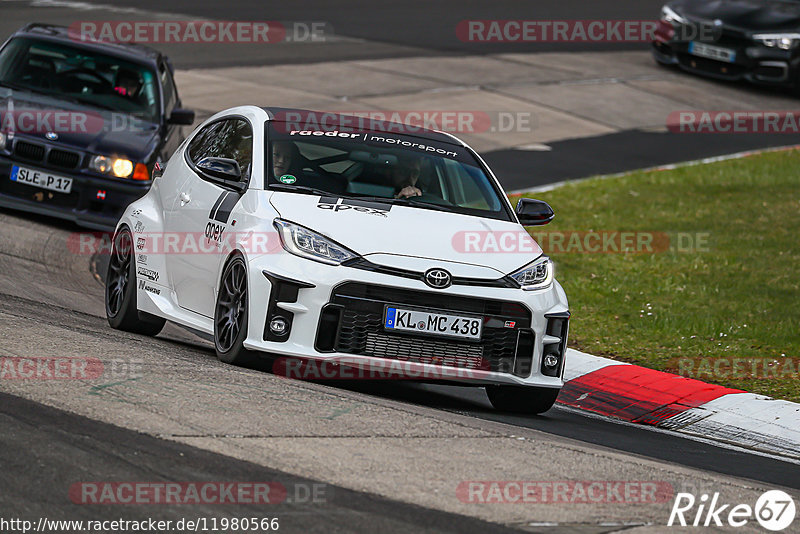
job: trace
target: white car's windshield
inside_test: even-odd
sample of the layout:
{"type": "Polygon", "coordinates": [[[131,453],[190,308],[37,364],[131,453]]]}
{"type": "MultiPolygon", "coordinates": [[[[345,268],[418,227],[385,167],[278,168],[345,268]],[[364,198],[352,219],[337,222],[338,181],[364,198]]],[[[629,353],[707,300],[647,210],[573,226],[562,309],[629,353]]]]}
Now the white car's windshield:
{"type": "Polygon", "coordinates": [[[413,136],[371,131],[330,132],[303,130],[293,130],[271,120],[268,124],[269,132],[268,153],[266,174],[269,188],[302,192],[321,192],[337,195],[364,197],[426,208],[507,220],[513,220],[499,190],[487,176],[474,156],[462,146],[413,136]]]}

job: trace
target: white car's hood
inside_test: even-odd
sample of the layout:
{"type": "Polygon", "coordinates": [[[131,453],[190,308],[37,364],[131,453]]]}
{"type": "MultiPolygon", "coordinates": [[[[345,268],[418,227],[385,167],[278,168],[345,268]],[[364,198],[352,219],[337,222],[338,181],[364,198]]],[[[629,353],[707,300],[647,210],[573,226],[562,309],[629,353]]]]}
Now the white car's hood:
{"type": "Polygon", "coordinates": [[[305,226],[339,243],[377,264],[419,270],[436,266],[451,269],[452,275],[484,278],[495,278],[512,272],[532,261],[542,253],[540,247],[518,223],[384,203],[274,191],[269,200],[283,219],[305,226]]]}

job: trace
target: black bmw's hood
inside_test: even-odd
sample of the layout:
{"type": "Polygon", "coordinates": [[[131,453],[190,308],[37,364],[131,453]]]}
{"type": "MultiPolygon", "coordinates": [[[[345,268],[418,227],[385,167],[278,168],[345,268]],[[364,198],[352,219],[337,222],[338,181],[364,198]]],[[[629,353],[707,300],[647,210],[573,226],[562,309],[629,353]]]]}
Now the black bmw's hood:
{"type": "Polygon", "coordinates": [[[680,0],[669,4],[681,14],[694,18],[709,20],[721,20],[724,25],[751,31],[795,31],[800,29],[800,1],[788,0],[680,0]]]}
{"type": "Polygon", "coordinates": [[[93,153],[125,156],[135,161],[148,161],[158,145],[158,128],[155,124],[135,120],[131,116],[31,92],[0,87],[0,127],[7,132],[11,124],[16,134],[44,138],[47,131],[54,131],[58,136],[57,143],[93,153]],[[62,122],[57,123],[57,114],[62,122]]]}

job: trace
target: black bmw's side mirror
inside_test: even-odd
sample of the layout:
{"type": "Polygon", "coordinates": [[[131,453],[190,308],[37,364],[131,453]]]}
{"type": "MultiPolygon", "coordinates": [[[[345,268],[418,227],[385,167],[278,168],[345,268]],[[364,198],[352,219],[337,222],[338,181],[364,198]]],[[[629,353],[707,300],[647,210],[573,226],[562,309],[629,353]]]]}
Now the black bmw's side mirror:
{"type": "Polygon", "coordinates": [[[180,108],[174,108],[171,113],[166,122],[170,124],[183,125],[190,125],[194,123],[195,117],[195,112],[192,110],[180,108]]]}
{"type": "Polygon", "coordinates": [[[516,213],[522,226],[533,226],[544,225],[550,222],[554,217],[554,210],[544,201],[526,198],[521,198],[516,207],[516,213]]]}

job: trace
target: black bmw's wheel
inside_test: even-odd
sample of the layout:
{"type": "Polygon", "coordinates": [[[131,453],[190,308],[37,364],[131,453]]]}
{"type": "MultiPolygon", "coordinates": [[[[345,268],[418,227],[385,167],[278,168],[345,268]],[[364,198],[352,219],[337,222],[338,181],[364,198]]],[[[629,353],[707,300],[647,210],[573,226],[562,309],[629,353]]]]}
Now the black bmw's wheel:
{"type": "Polygon", "coordinates": [[[487,386],[486,390],[488,398],[495,409],[506,412],[528,414],[538,414],[543,413],[553,407],[560,389],[550,388],[511,386],[487,386]]]}
{"type": "Polygon", "coordinates": [[[137,311],[134,264],[131,232],[124,226],[114,237],[109,267],[106,275],[105,294],[105,304],[107,319],[111,327],[121,330],[146,335],[153,336],[159,333],[165,324],[165,319],[137,311]]]}
{"type": "Polygon", "coordinates": [[[248,307],[247,270],[242,256],[235,256],[226,266],[222,275],[215,308],[214,323],[214,336],[216,352],[218,359],[226,363],[241,365],[252,363],[255,359],[252,353],[243,347],[243,342],[247,335],[248,321],[248,307]]]}

